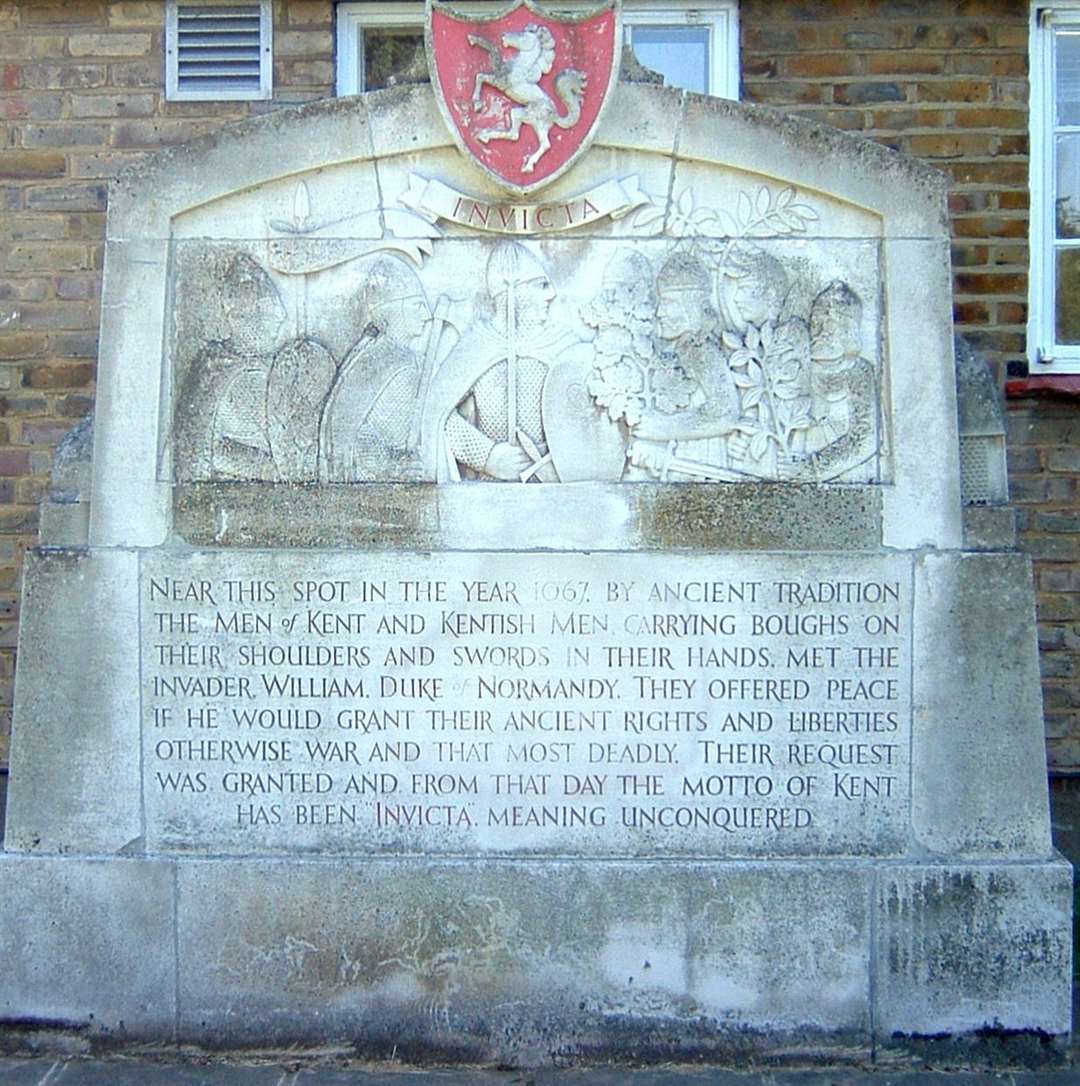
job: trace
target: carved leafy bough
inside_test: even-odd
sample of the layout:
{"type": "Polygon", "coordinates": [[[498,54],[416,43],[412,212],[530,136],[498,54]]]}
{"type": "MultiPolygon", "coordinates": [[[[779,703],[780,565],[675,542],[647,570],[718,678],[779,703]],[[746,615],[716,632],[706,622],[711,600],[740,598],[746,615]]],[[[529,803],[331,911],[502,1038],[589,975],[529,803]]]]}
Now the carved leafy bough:
{"type": "MultiPolygon", "coordinates": [[[[376,242],[321,236],[306,182],[300,182],[267,247],[269,270],[249,251],[223,252],[207,317],[192,324],[182,358],[173,447],[179,482],[207,479],[337,483],[495,479],[510,481],[809,479],[876,480],[878,446],[876,368],[861,356],[863,302],[844,281],[817,281],[812,261],[785,262],[781,238],[805,234],[818,215],[791,187],[735,193],[730,211],[696,206],[692,188],[683,190],[664,223],[671,240],[657,265],[633,242],[611,253],[595,297],[579,308],[580,324],[566,320],[572,304],[559,263],[510,238],[474,250],[478,283],[459,298],[434,297],[429,266],[391,235],[376,242]],[[310,331],[301,276],[324,275],[324,296],[340,300],[341,314],[310,331]]],[[[650,205],[637,211],[638,226],[655,224],[664,211],[650,205]]]]}
{"type": "Polygon", "coordinates": [[[691,240],[720,235],[730,239],[757,237],[784,236],[805,232],[820,217],[813,208],[796,200],[797,191],[791,186],[775,191],[762,184],[753,197],[744,190],[739,193],[734,212],[706,207],[696,207],[693,187],[685,187],[668,214],[663,201],[653,202],[641,208],[631,220],[632,228],[645,232],[667,216],[665,233],[675,238],[691,240]]]}
{"type": "Polygon", "coordinates": [[[652,350],[647,357],[598,358],[587,386],[597,406],[627,430],[629,477],[700,480],[877,478],[876,381],[873,365],[860,357],[862,302],[844,281],[796,286],[794,274],[765,240],[803,235],[820,216],[791,186],[776,189],[763,185],[737,194],[731,210],[696,206],[693,190],[686,187],[667,210],[653,204],[638,211],[631,223],[638,230],[654,229],[663,219],[665,233],[677,240],[659,268],[648,273],[655,280],[656,300],[652,350]]]}
{"type": "Polygon", "coordinates": [[[750,436],[749,453],[752,460],[763,460],[772,442],[781,456],[792,454],[792,440],[796,432],[807,427],[810,420],[810,402],[803,378],[800,356],[807,346],[798,333],[803,326],[791,320],[779,325],[767,321],[759,326],[749,325],[743,337],[727,329],[723,334],[723,343],[731,352],[728,360],[735,385],[742,390],[741,406],[745,415],[756,409],[759,426],[750,436]]]}

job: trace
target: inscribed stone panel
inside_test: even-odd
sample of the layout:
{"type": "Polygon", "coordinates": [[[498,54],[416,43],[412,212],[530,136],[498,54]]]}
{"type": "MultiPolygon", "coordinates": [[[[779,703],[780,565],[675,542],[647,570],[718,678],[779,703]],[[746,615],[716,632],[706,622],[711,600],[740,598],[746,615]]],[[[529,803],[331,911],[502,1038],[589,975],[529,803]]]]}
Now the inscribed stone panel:
{"type": "Polygon", "coordinates": [[[901,557],[819,556],[810,570],[801,558],[754,556],[541,555],[319,555],[210,553],[144,556],[141,576],[144,782],[148,843],[152,849],[258,852],[761,856],[897,854],[906,846],[909,810],[911,564],[901,557]]]}

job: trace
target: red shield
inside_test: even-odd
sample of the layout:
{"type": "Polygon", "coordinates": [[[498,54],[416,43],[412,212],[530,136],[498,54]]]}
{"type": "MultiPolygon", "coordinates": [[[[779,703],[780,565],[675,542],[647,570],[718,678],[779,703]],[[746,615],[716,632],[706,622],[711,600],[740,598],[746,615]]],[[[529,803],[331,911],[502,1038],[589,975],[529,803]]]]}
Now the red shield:
{"type": "Polygon", "coordinates": [[[465,15],[428,0],[427,47],[433,85],[444,116],[459,147],[503,187],[523,196],[562,175],[585,150],[593,136],[617,76],[621,40],[618,0],[580,14],[553,16],[529,0],[522,0],[491,15],[465,15]]]}

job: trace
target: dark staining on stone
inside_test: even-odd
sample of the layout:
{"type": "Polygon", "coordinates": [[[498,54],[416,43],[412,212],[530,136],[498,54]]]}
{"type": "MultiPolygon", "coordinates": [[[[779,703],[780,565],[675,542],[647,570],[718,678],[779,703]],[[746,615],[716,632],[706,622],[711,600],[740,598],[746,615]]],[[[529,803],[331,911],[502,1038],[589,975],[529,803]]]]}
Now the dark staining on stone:
{"type": "Polygon", "coordinates": [[[434,543],[439,521],[438,488],[433,484],[389,484],[334,485],[255,483],[192,483],[174,488],[174,531],[179,540],[193,545],[230,546],[289,546],[306,547],[351,546],[367,549],[428,547],[434,543]]]}
{"type": "Polygon", "coordinates": [[[644,549],[704,550],[729,548],[755,550],[798,548],[824,550],[844,548],[869,549],[880,547],[881,533],[880,493],[875,487],[834,485],[753,483],[749,484],[688,484],[640,486],[635,489],[637,528],[644,549]]]}

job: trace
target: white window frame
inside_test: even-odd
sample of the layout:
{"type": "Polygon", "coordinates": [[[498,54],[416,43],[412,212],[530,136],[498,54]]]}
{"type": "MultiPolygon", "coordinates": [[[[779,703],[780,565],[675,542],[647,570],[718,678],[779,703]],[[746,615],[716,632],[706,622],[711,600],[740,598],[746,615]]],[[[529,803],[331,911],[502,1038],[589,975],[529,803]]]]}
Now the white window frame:
{"type": "MultiPolygon", "coordinates": [[[[623,0],[624,33],[628,42],[630,29],[633,25],[662,25],[666,24],[707,25],[712,28],[710,63],[710,93],[720,97],[738,99],[740,85],[739,52],[738,0],[623,0]]],[[[336,3],[337,37],[337,92],[339,96],[359,93],[364,83],[360,45],[365,28],[378,28],[417,31],[423,28],[424,4],[418,0],[388,0],[380,3],[369,0],[336,3]]],[[[459,6],[465,11],[490,9],[491,4],[462,2],[459,6]]],[[[554,11],[569,5],[551,0],[550,6],[554,11]]]]}
{"type": "Polygon", "coordinates": [[[1059,127],[1056,123],[1054,27],[1071,26],[1080,34],[1080,0],[1060,0],[1050,3],[1034,1],[1031,6],[1030,29],[1030,128],[1031,142],[1029,183],[1030,195],[1030,227],[1029,312],[1027,334],[1028,357],[1032,376],[1080,372],[1080,345],[1057,345],[1056,340],[1056,283],[1055,252],[1058,247],[1080,247],[1080,240],[1056,241],[1056,207],[1055,133],[1062,131],[1080,133],[1080,126],[1059,127]]]}
{"type": "Polygon", "coordinates": [[[166,101],[179,101],[270,100],[273,92],[273,21],[271,0],[256,0],[260,9],[260,64],[258,89],[191,90],[178,88],[178,29],[177,10],[179,5],[205,7],[228,6],[228,0],[166,0],[165,42],[166,101]]]}

